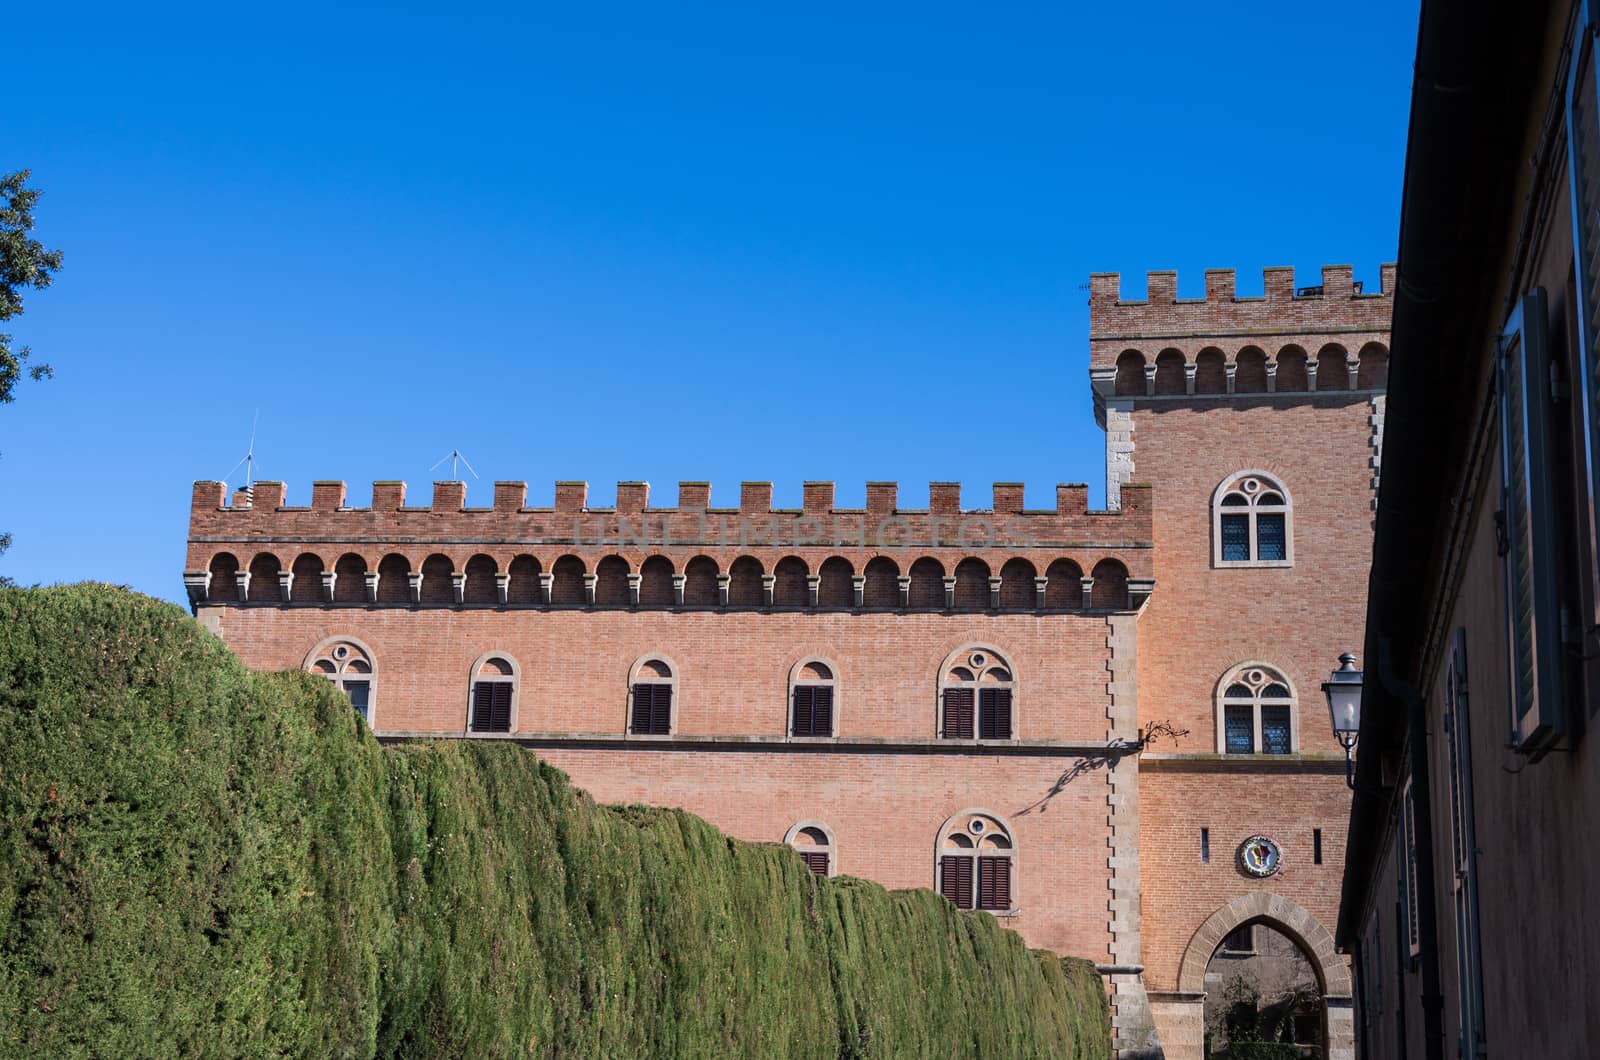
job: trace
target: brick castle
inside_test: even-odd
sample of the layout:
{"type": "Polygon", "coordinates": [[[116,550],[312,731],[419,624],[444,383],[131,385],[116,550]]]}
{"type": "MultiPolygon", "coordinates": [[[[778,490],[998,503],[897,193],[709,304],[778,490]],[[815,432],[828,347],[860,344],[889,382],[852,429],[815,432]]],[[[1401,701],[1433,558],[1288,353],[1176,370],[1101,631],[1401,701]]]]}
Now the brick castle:
{"type": "Polygon", "coordinates": [[[818,873],[865,876],[891,887],[935,887],[960,906],[990,910],[1034,945],[1094,959],[1108,978],[1120,1054],[1200,1058],[1206,965],[1228,934],[1264,922],[1297,942],[1317,972],[1328,1056],[1351,1057],[1350,971],[1332,946],[1350,795],[1319,687],[1342,653],[1362,645],[1394,275],[1385,265],[1378,291],[1361,291],[1347,266],[1328,266],[1317,286],[1296,288],[1292,269],[1267,269],[1263,297],[1236,297],[1232,270],[1208,270],[1204,299],[1178,300],[1175,273],[1151,272],[1145,301],[1122,301],[1116,273],[1091,278],[1090,375],[1096,418],[1106,430],[1107,511],[1088,511],[1085,486],[1059,485],[1054,509],[1026,509],[1020,483],[996,483],[980,509],[952,483],[931,484],[927,509],[901,508],[895,483],[868,483],[864,509],[836,508],[832,482],[806,482],[800,510],[773,510],[770,483],[743,483],[736,507],[714,507],[707,483],[680,482],[673,507],[653,506],[646,483],[619,483],[614,508],[590,507],[584,482],[558,482],[552,508],[527,508],[524,482],[496,482],[492,508],[466,508],[464,483],[436,482],[428,506],[408,505],[403,482],[375,482],[368,507],[350,507],[343,482],[316,482],[309,507],[287,507],[284,484],[195,483],[184,580],[197,615],[255,668],[309,667],[343,687],[382,740],[449,737],[516,741],[564,770],[599,800],[681,806],[743,839],[791,843],[818,873]]]}

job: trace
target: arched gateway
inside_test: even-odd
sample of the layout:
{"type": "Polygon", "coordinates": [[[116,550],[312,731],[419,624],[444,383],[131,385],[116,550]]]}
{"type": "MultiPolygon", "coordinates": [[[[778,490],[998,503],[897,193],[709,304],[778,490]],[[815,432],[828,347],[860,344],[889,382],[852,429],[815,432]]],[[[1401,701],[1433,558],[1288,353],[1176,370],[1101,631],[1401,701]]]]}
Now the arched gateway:
{"type": "MultiPolygon", "coordinates": [[[[1179,970],[1178,991],[1195,1010],[1184,1022],[1198,1028],[1202,1022],[1207,966],[1225,938],[1243,926],[1258,923],[1274,928],[1299,946],[1312,966],[1322,992],[1328,1060],[1354,1060],[1353,1015],[1351,977],[1343,959],[1337,953],[1332,935],[1311,913],[1285,897],[1265,890],[1240,896],[1215,911],[1196,931],[1187,945],[1179,970]]],[[[1167,1060],[1190,1060],[1189,1042],[1163,1040],[1167,1060]]],[[[1192,1056],[1196,1060],[1201,1056],[1201,1044],[1195,1041],[1192,1056]]]]}

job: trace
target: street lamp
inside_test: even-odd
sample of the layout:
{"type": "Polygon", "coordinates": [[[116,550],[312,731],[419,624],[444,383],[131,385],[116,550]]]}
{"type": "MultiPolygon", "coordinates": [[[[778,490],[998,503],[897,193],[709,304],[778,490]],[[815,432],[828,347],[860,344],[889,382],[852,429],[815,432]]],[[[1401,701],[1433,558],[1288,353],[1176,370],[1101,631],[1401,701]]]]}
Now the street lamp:
{"type": "Polygon", "coordinates": [[[1363,673],[1356,668],[1356,657],[1347,651],[1340,656],[1340,667],[1332,672],[1328,681],[1322,685],[1329,707],[1332,726],[1336,738],[1345,751],[1347,785],[1353,789],[1353,751],[1358,739],[1363,679],[1363,673]]]}

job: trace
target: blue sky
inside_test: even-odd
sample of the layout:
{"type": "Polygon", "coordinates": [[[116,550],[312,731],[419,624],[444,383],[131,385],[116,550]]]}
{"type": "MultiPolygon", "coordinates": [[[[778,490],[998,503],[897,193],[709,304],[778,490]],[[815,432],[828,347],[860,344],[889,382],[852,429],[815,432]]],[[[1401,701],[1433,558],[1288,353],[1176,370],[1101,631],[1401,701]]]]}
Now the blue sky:
{"type": "Polygon", "coordinates": [[[34,170],[41,239],[66,251],[66,269],[8,328],[59,373],[0,409],[0,524],[17,538],[0,571],[24,583],[102,579],[179,600],[191,480],[222,477],[243,452],[258,409],[258,476],[288,481],[290,503],[308,504],[312,479],[343,478],[363,505],[372,479],[403,478],[425,504],[437,458],[459,446],[477,469],[468,504],[488,504],[494,479],[527,479],[531,504],[549,504],[555,479],[588,479],[592,504],[609,503],[617,479],[648,479],[656,503],[673,504],[678,479],[711,479],[714,502],[735,503],[741,479],[772,480],[777,504],[798,504],[803,479],[836,479],[841,506],[861,504],[866,480],[898,479],[902,506],[924,505],[928,480],[962,480],[968,506],[987,506],[992,480],[1025,480],[1030,504],[1051,505],[1056,481],[1088,481],[1095,504],[1103,495],[1102,448],[1086,381],[1088,273],[1122,270],[1125,296],[1141,297],[1146,269],[1178,268],[1180,296],[1201,295],[1204,267],[1237,267],[1240,293],[1259,292],[1261,266],[1346,263],[1371,285],[1394,254],[1417,10],[1407,2],[1345,5],[730,6],[452,5],[444,15],[379,8],[34,6],[7,13],[8,81],[21,96],[0,115],[0,168],[34,170]]]}

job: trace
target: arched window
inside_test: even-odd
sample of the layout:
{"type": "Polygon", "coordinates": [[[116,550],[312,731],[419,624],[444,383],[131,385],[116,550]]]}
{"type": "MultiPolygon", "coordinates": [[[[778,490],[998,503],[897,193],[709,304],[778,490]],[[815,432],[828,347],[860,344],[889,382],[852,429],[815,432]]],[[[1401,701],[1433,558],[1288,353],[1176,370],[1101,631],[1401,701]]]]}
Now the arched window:
{"type": "Polygon", "coordinates": [[[626,606],[629,602],[629,591],[628,578],[630,571],[627,561],[619,556],[605,556],[597,563],[595,571],[597,578],[595,588],[594,601],[597,606],[626,606]]]}
{"type": "Polygon", "coordinates": [[[760,561],[750,556],[741,556],[734,560],[729,569],[728,600],[730,607],[759,607],[764,603],[763,567],[760,561]]]}
{"type": "Polygon", "coordinates": [[[1226,754],[1290,754],[1298,750],[1298,736],[1293,686],[1280,670],[1264,664],[1251,662],[1238,665],[1228,671],[1218,683],[1217,698],[1217,751],[1226,754]]]}
{"type": "Polygon", "coordinates": [[[515,605],[533,605],[541,602],[542,595],[539,575],[541,571],[539,560],[531,555],[522,554],[515,557],[509,565],[508,603],[515,605]]]}
{"type": "Polygon", "coordinates": [[[307,655],[304,666],[308,671],[325,677],[347,696],[353,708],[370,726],[374,723],[376,700],[374,656],[361,641],[346,637],[332,637],[321,642],[307,655]]]}
{"type": "Polygon", "coordinates": [[[1115,559],[1107,558],[1098,562],[1092,570],[1091,607],[1096,610],[1127,610],[1130,606],[1127,570],[1121,562],[1115,559]]]}
{"type": "Polygon", "coordinates": [[[1317,391],[1343,391],[1349,389],[1348,354],[1344,347],[1337,344],[1328,344],[1319,351],[1317,359],[1318,368],[1317,391]]]}
{"type": "Polygon", "coordinates": [[[836,847],[832,831],[821,821],[798,821],[785,835],[784,842],[797,850],[808,868],[816,875],[826,877],[834,875],[836,870],[834,858],[836,847]]]}
{"type": "Polygon", "coordinates": [[[587,571],[583,559],[573,555],[563,555],[555,561],[552,568],[553,579],[551,593],[551,603],[557,605],[580,605],[586,602],[585,586],[584,582],[587,571]]]}
{"type": "Polygon", "coordinates": [[[1155,387],[1154,392],[1158,395],[1181,395],[1187,393],[1186,360],[1182,351],[1169,348],[1160,352],[1156,358],[1155,387]]]}
{"type": "Polygon", "coordinates": [[[1266,354],[1259,347],[1247,346],[1237,352],[1236,361],[1235,392],[1240,394],[1253,393],[1265,393],[1267,389],[1266,354]]]}
{"type": "Polygon", "coordinates": [[[654,736],[670,735],[675,730],[677,677],[678,667],[664,656],[650,655],[640,659],[630,668],[628,702],[629,733],[633,735],[654,736]]]}
{"type": "Polygon", "coordinates": [[[945,608],[944,567],[937,559],[926,557],[914,561],[909,570],[910,579],[907,605],[912,608],[931,609],[941,609],[945,608]]]}
{"type": "Polygon", "coordinates": [[[1114,381],[1114,393],[1118,396],[1145,396],[1146,386],[1144,374],[1145,359],[1141,351],[1129,349],[1120,354],[1117,360],[1114,381]]]}
{"type": "Polygon", "coordinates": [[[1309,389],[1306,351],[1298,345],[1288,345],[1279,351],[1276,358],[1277,371],[1275,388],[1277,392],[1303,392],[1309,389]]]}
{"type": "Polygon", "coordinates": [[[1226,392],[1226,376],[1225,359],[1221,350],[1211,347],[1201,350],[1196,357],[1195,390],[1196,394],[1222,394],[1226,392]]]}
{"type": "Polygon", "coordinates": [[[1082,610],[1083,606],[1082,570],[1077,563],[1069,559],[1062,558],[1051,562],[1046,571],[1047,582],[1045,604],[1046,609],[1082,610]]]}
{"type": "Polygon", "coordinates": [[[961,909],[980,909],[1005,914],[1013,911],[1013,897],[1016,880],[1015,846],[1010,829],[1000,816],[984,810],[972,809],[953,815],[941,828],[937,851],[939,893],[961,909]]]}
{"type": "Polygon", "coordinates": [[[473,666],[469,699],[469,733],[508,733],[516,730],[519,674],[514,658],[506,653],[490,653],[481,657],[473,666]]]}
{"type": "Polygon", "coordinates": [[[294,560],[291,570],[293,579],[291,589],[291,603],[317,603],[323,599],[322,575],[324,567],[321,557],[310,553],[303,553],[294,560]]]}
{"type": "Polygon", "coordinates": [[[1265,566],[1291,566],[1293,561],[1292,502],[1288,491],[1278,482],[1261,471],[1246,471],[1234,475],[1218,486],[1213,496],[1213,539],[1214,567],[1265,566]]]}
{"type": "Polygon", "coordinates": [[[941,670],[939,696],[939,736],[944,739],[971,740],[1008,740],[1016,738],[1014,699],[1015,680],[1011,666],[1000,654],[987,647],[968,645],[947,656],[941,670]]]}
{"type": "MultiPolygon", "coordinates": [[[[455,602],[454,586],[454,565],[450,558],[441,554],[427,556],[422,566],[421,604],[425,605],[448,606],[455,602]]],[[[298,595],[298,584],[295,591],[298,595]]]]}
{"type": "Polygon", "coordinates": [[[801,661],[792,668],[789,675],[790,735],[796,737],[831,737],[836,736],[837,670],[830,662],[817,658],[809,658],[801,661]]]}
{"type": "Polygon", "coordinates": [[[1363,345],[1358,356],[1358,388],[1363,390],[1374,389],[1385,389],[1387,380],[1388,352],[1381,344],[1374,342],[1363,345]]]}

